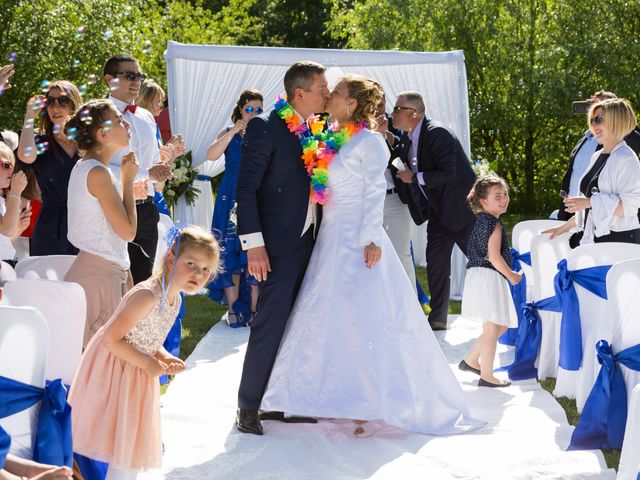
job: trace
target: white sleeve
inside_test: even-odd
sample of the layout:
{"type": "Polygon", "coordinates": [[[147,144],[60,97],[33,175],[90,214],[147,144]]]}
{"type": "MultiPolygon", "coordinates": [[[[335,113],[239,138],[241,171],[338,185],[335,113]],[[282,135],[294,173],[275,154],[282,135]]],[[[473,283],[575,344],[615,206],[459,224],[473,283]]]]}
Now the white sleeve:
{"type": "Polygon", "coordinates": [[[635,155],[629,155],[622,160],[624,160],[612,174],[612,187],[613,193],[596,192],[591,198],[591,204],[595,234],[599,236],[610,234],[610,226],[613,222],[614,212],[620,202],[622,205],[624,217],[635,217],[640,207],[640,163],[635,155]]]}
{"type": "Polygon", "coordinates": [[[386,169],[389,155],[385,142],[380,134],[376,133],[367,137],[362,143],[361,156],[363,178],[365,187],[364,192],[364,204],[363,219],[359,237],[359,244],[364,247],[372,242],[379,246],[382,244],[384,203],[386,194],[386,182],[384,174],[386,169]]]}

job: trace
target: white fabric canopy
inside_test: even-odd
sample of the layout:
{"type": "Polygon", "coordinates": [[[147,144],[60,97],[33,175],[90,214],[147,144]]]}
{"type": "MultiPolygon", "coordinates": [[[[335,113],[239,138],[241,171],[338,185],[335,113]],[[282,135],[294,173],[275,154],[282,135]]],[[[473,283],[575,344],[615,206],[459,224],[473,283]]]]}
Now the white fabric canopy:
{"type": "MultiPolygon", "coordinates": [[[[419,91],[425,100],[427,115],[449,126],[459,138],[466,152],[470,157],[470,133],[466,70],[463,51],[439,52],[368,51],[201,45],[190,45],[169,41],[165,55],[167,66],[169,107],[173,132],[183,133],[186,149],[192,151],[194,167],[206,162],[206,150],[222,129],[231,123],[230,118],[236,101],[242,91],[248,88],[258,88],[265,98],[265,110],[270,111],[277,96],[284,93],[283,78],[288,66],[299,60],[315,61],[328,67],[327,76],[330,84],[346,73],[358,74],[380,81],[386,93],[387,111],[391,111],[398,93],[409,90],[419,91]]],[[[195,223],[209,230],[211,222],[212,203],[210,191],[204,183],[198,180],[195,185],[202,191],[194,206],[189,206],[181,199],[174,210],[174,219],[177,224],[195,223]]],[[[454,255],[455,266],[452,271],[452,298],[460,298],[464,275],[464,258],[454,255]]],[[[425,264],[426,228],[420,226],[414,235],[414,256],[417,265],[425,264]]],[[[224,164],[222,159],[213,164],[197,167],[205,175],[215,176],[223,171],[224,164]]]]}

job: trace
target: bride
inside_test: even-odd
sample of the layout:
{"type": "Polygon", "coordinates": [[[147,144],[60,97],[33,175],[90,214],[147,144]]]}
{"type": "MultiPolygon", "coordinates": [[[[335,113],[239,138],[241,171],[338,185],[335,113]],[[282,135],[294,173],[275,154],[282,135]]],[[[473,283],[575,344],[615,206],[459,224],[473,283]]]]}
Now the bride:
{"type": "Polygon", "coordinates": [[[383,227],[383,207],[386,191],[384,172],[390,155],[381,135],[373,131],[375,110],[382,97],[382,91],[371,81],[359,76],[346,76],[335,87],[326,108],[341,128],[348,125],[353,134],[334,157],[329,169],[328,193],[317,241],[273,368],[262,404],[263,410],[282,411],[295,415],[355,420],[354,435],[367,436],[365,421],[379,420],[408,431],[440,435],[459,433],[481,427],[483,423],[470,417],[466,398],[435,339],[407,276],[383,227]],[[358,131],[359,124],[368,126],[358,131]]]}

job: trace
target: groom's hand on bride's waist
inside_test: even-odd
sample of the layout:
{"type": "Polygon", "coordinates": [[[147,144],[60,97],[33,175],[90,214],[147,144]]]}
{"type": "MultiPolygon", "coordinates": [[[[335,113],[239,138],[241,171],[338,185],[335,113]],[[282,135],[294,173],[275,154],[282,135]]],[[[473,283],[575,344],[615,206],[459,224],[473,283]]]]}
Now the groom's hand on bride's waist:
{"type": "Polygon", "coordinates": [[[258,281],[266,281],[268,273],[271,269],[267,252],[264,246],[247,249],[248,267],[249,274],[253,275],[258,281]]]}

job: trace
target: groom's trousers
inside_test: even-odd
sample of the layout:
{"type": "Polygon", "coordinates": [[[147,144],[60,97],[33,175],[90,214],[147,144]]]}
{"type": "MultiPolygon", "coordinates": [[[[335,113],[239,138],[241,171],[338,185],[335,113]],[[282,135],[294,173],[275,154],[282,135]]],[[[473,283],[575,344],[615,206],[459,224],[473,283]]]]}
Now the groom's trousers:
{"type": "Polygon", "coordinates": [[[311,254],[313,243],[311,231],[306,231],[304,247],[286,257],[270,256],[269,260],[271,268],[266,281],[259,283],[258,313],[252,324],[244,362],[243,370],[238,395],[238,408],[258,411],[265,392],[278,349],[290,314],[305,273],[311,254]]]}

